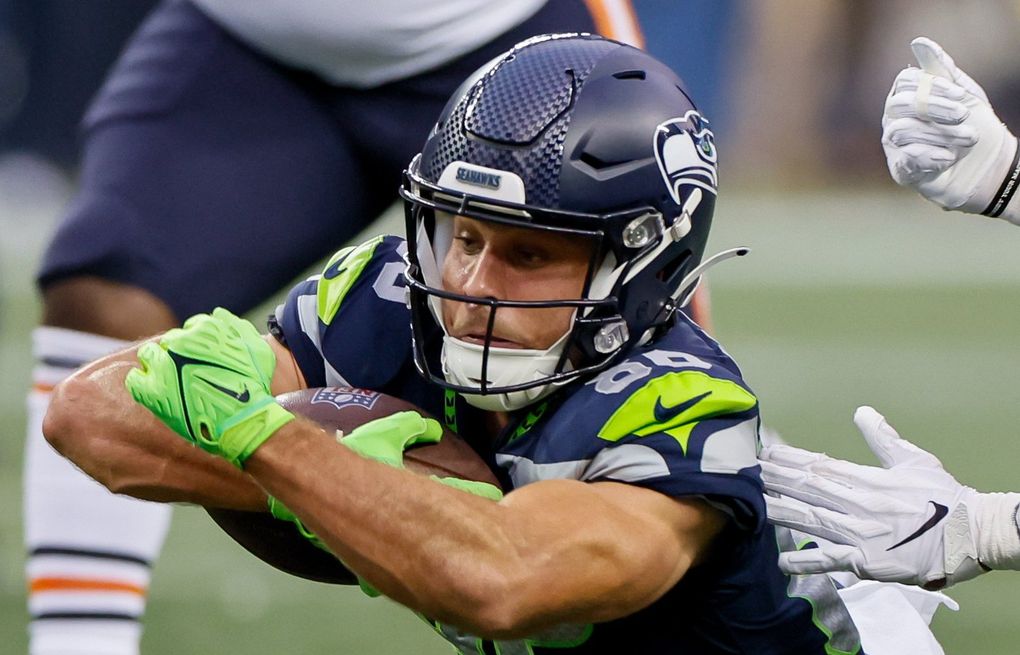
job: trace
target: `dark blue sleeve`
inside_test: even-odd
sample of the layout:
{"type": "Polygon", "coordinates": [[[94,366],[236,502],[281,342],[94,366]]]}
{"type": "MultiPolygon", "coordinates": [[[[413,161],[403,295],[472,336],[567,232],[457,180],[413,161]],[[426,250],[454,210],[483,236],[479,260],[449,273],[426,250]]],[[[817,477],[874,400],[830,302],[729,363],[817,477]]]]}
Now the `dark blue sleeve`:
{"type": "Polygon", "coordinates": [[[276,318],[286,343],[310,387],[343,385],[382,390],[403,369],[411,354],[410,316],[404,301],[405,288],[403,278],[405,243],[401,238],[380,236],[355,247],[342,250],[332,257],[323,273],[298,284],[291,290],[285,303],[277,309],[276,318]]]}
{"type": "Polygon", "coordinates": [[[723,353],[695,349],[701,338],[666,339],[639,351],[586,384],[566,401],[549,424],[550,433],[572,436],[559,442],[569,451],[543,453],[544,461],[557,459],[587,462],[578,477],[586,481],[619,481],[654,489],[673,497],[700,497],[730,515],[741,528],[756,531],[766,524],[763,491],[757,459],[759,419],[757,398],[740,377],[738,369],[723,353]]]}

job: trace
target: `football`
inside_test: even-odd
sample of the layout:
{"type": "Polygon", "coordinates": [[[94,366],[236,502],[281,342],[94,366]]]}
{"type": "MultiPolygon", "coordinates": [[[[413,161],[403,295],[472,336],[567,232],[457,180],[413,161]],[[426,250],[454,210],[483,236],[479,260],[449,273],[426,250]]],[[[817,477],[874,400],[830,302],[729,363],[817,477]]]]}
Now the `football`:
{"type": "MultiPolygon", "coordinates": [[[[278,520],[265,513],[206,508],[218,526],[249,552],[270,565],[289,574],[316,581],[337,584],[357,584],[357,579],[336,558],[305,540],[289,522],[278,520]]],[[[302,390],[280,395],[277,399],[283,407],[296,414],[315,421],[329,432],[340,431],[345,434],[368,422],[400,411],[413,410],[425,414],[411,403],[376,391],[346,387],[327,387],[302,390]]],[[[405,452],[404,462],[408,469],[419,474],[459,478],[490,483],[499,486],[498,480],[481,457],[462,438],[448,430],[444,430],[443,437],[439,443],[412,447],[405,452]]]]}
{"type": "MultiPolygon", "coordinates": [[[[281,395],[278,400],[282,406],[292,412],[317,422],[329,431],[340,430],[345,434],[370,421],[402,411],[412,410],[424,415],[428,415],[409,402],[375,391],[346,387],[327,387],[302,390],[281,395]]],[[[466,441],[449,430],[445,430],[439,443],[411,447],[405,452],[404,461],[408,469],[416,473],[486,482],[499,486],[499,482],[486,464],[466,441]]]]}

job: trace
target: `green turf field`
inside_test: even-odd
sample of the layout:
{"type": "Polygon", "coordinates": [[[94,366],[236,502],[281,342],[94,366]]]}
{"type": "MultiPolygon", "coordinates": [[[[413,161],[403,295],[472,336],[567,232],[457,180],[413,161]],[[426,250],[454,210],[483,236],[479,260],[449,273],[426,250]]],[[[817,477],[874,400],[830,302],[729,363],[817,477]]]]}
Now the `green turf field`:
{"type": "MultiPolygon", "coordinates": [[[[856,404],[875,404],[904,435],[937,452],[962,481],[987,489],[1019,489],[1020,421],[1020,289],[1020,230],[999,222],[943,213],[893,189],[877,194],[732,195],[718,204],[713,249],[749,244],[755,251],[743,260],[724,263],[712,275],[716,332],[760,396],[764,420],[792,442],[873,463],[849,421],[856,404]]],[[[180,507],[152,587],[143,652],[152,655],[206,652],[247,653],[449,653],[449,649],[415,618],[382,600],[369,600],[350,590],[297,581],[257,563],[218,532],[198,509],[180,507]]],[[[0,415],[6,428],[0,453],[0,653],[25,652],[20,521],[20,481],[24,392],[28,378],[27,336],[37,312],[28,278],[53,213],[53,207],[5,207],[0,201],[0,415]]],[[[1013,654],[1019,632],[1013,600],[1020,592],[1020,576],[1000,572],[950,591],[963,607],[957,614],[941,609],[934,626],[948,653],[1013,654]]]]}

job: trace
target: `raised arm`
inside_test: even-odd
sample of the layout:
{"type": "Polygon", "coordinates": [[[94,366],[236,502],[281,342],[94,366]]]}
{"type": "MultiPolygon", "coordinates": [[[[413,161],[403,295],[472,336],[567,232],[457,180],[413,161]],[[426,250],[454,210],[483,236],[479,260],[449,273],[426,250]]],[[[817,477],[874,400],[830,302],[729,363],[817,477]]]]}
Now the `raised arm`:
{"type": "Polygon", "coordinates": [[[907,67],[895,79],[886,102],[882,122],[882,142],[891,175],[898,184],[912,188],[928,200],[946,209],[1003,218],[1020,225],[1020,203],[1015,194],[1020,181],[1020,165],[1016,138],[996,115],[983,89],[969,76],[957,67],[953,59],[935,41],[919,36],[910,44],[920,68],[907,67]]]}

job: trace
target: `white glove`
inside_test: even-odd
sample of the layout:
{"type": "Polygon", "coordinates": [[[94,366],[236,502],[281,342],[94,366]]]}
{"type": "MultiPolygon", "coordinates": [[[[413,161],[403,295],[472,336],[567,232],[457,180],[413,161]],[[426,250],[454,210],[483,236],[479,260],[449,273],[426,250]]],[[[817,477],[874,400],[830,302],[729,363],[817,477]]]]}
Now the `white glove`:
{"type": "Polygon", "coordinates": [[[910,43],[920,68],[907,67],[896,77],[886,101],[882,124],[882,143],[891,175],[898,184],[913,188],[925,198],[946,209],[1004,218],[1020,225],[1020,201],[1010,203],[1020,179],[1017,140],[995,114],[983,89],[955,65],[953,60],[935,41],[919,36],[910,43]]]}
{"type": "Polygon", "coordinates": [[[853,420],[884,468],[859,465],[785,445],[765,446],[760,456],[766,491],[780,496],[765,496],[770,522],[813,535],[834,543],[780,554],[780,568],[791,574],[849,571],[861,578],[920,585],[934,589],[970,579],[991,568],[1014,568],[1020,561],[1020,540],[1015,517],[1020,494],[982,494],[957,482],[933,455],[900,438],[880,413],[869,407],[859,407],[853,420]]]}

